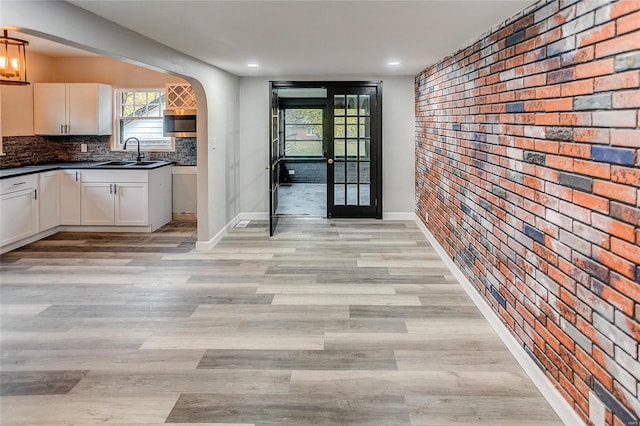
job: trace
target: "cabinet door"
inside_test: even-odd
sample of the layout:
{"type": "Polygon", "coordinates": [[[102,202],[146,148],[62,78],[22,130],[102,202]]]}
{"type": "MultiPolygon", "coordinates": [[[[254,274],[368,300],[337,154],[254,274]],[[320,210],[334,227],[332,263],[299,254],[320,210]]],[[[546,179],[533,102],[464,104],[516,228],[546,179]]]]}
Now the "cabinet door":
{"type": "Polygon", "coordinates": [[[107,183],[81,183],[81,225],[114,225],[114,203],[113,184],[107,183]]]}
{"type": "Polygon", "coordinates": [[[60,225],[81,225],[81,206],[80,197],[81,193],[80,182],[80,172],[76,170],[62,170],[59,175],[60,181],[60,225]]]}
{"type": "Polygon", "coordinates": [[[88,83],[67,84],[67,98],[68,118],[67,123],[69,126],[68,133],[72,135],[93,135],[98,134],[98,93],[96,84],[88,83]]]}
{"type": "Polygon", "coordinates": [[[1,201],[0,236],[0,245],[8,244],[36,234],[38,231],[38,205],[33,188],[3,195],[0,197],[1,201]]]}
{"type": "Polygon", "coordinates": [[[60,222],[60,208],[59,185],[58,171],[52,171],[50,172],[41,173],[39,177],[39,189],[38,193],[39,205],[39,230],[42,231],[58,226],[60,222]]]}
{"type": "Polygon", "coordinates": [[[115,217],[115,224],[125,226],[144,226],[148,225],[148,183],[117,183],[116,188],[115,217]]]}
{"type": "Polygon", "coordinates": [[[65,130],[63,126],[67,124],[66,113],[66,84],[60,83],[40,83],[34,85],[34,134],[57,135],[63,134],[65,130]]]}

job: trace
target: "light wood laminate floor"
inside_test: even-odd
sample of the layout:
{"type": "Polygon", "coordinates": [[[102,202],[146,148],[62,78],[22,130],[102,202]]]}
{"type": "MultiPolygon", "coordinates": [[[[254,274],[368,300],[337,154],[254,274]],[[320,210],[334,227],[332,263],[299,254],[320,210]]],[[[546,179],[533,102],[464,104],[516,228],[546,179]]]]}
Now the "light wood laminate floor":
{"type": "Polygon", "coordinates": [[[269,239],[266,223],[252,222],[247,228],[236,228],[211,252],[194,252],[194,224],[174,223],[153,234],[102,234],[62,233],[1,256],[1,324],[0,423],[4,425],[178,424],[287,425],[557,425],[562,424],[412,222],[282,218],[275,238],[269,239]]]}

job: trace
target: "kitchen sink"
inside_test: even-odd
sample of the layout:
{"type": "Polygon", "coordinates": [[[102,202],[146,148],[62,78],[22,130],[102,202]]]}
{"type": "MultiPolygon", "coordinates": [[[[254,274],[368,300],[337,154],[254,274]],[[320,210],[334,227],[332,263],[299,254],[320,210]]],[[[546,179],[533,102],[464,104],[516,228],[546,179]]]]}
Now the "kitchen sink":
{"type": "Polygon", "coordinates": [[[106,161],[108,162],[104,162],[93,165],[95,166],[126,166],[134,164],[136,162],[130,161],[106,161]]]}
{"type": "Polygon", "coordinates": [[[156,164],[159,161],[139,161],[128,164],[126,165],[128,166],[147,166],[156,164]]]}

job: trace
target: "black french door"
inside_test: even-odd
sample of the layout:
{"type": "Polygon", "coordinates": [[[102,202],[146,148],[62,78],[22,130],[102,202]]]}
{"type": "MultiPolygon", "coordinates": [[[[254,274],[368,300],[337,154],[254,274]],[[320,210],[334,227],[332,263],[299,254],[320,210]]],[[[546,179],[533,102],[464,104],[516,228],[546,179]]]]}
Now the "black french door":
{"type": "Polygon", "coordinates": [[[278,89],[315,88],[327,89],[326,110],[324,124],[323,141],[327,167],[327,218],[373,218],[382,219],[382,85],[381,81],[359,82],[334,82],[270,82],[270,130],[269,173],[270,233],[273,237],[278,221],[278,193],[281,163],[284,155],[280,117],[280,103],[278,89]]]}
{"type": "Polygon", "coordinates": [[[327,145],[328,168],[327,199],[327,215],[331,218],[382,218],[382,178],[381,169],[382,145],[381,86],[379,82],[348,85],[336,85],[328,88],[328,105],[330,122],[327,145]]]}
{"type": "Polygon", "coordinates": [[[270,83],[270,133],[269,156],[269,164],[268,168],[269,174],[269,197],[270,219],[270,236],[273,236],[278,222],[278,216],[276,212],[278,208],[278,191],[280,184],[280,161],[281,157],[280,142],[279,104],[278,89],[273,87],[273,83],[270,83]]]}

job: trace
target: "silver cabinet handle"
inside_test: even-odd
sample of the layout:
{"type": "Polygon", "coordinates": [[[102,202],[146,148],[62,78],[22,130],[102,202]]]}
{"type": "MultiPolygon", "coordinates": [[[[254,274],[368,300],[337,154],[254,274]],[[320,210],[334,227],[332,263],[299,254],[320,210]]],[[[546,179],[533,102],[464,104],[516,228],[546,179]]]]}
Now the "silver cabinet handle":
{"type": "Polygon", "coordinates": [[[26,184],[26,182],[22,181],[24,182],[18,182],[13,184],[13,186],[18,186],[26,184]]]}
{"type": "Polygon", "coordinates": [[[37,197],[37,189],[34,189],[34,200],[35,200],[39,199],[37,197]]]}
{"type": "Polygon", "coordinates": [[[65,125],[61,124],[60,129],[61,134],[64,134],[64,126],[65,125]]]}
{"type": "Polygon", "coordinates": [[[113,194],[113,184],[110,184],[110,194],[113,194]]]}
{"type": "Polygon", "coordinates": [[[76,170],[75,175],[75,181],[78,182],[79,180],[79,174],[76,170]]]}
{"type": "Polygon", "coordinates": [[[115,184],[113,184],[114,188],[114,194],[117,194],[117,185],[115,184]]]}

